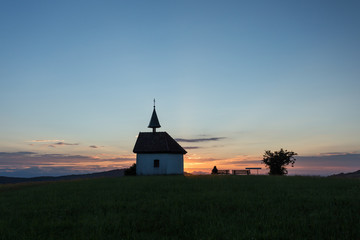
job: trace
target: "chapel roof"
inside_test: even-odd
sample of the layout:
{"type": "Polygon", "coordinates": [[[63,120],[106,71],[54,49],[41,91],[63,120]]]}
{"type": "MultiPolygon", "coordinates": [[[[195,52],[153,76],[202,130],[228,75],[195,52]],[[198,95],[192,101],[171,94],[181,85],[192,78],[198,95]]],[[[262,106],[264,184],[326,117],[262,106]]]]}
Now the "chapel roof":
{"type": "Polygon", "coordinates": [[[134,153],[170,153],[185,154],[187,153],[168,133],[164,132],[140,132],[139,134],[133,150],[134,153]]]}

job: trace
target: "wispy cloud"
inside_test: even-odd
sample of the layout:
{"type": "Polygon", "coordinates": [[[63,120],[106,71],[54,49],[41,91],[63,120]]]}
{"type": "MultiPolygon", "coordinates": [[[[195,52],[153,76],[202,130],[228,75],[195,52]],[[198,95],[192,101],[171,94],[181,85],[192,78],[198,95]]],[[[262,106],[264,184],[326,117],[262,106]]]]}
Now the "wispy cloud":
{"type": "Polygon", "coordinates": [[[61,142],[58,142],[54,143],[55,145],[66,146],[79,145],[79,143],[71,143],[61,142]]]}
{"type": "Polygon", "coordinates": [[[186,162],[190,164],[199,164],[208,163],[221,160],[221,159],[209,157],[199,157],[196,155],[192,156],[185,156],[186,162]]]}
{"type": "Polygon", "coordinates": [[[261,164],[261,161],[259,160],[227,160],[222,163],[224,165],[233,165],[244,166],[248,167],[257,166],[261,164]]]}
{"type": "Polygon", "coordinates": [[[53,144],[49,144],[48,147],[55,148],[61,146],[76,146],[80,144],[78,143],[71,143],[61,142],[57,142],[53,144]]]}
{"type": "Polygon", "coordinates": [[[324,153],[320,153],[320,156],[335,156],[342,155],[357,154],[354,152],[350,152],[352,153],[348,152],[328,152],[324,153]]]}
{"type": "Polygon", "coordinates": [[[61,140],[55,139],[51,140],[47,139],[48,140],[31,140],[27,142],[31,142],[30,146],[38,146],[39,143],[40,145],[41,146],[46,147],[46,146],[51,148],[55,148],[59,146],[72,146],[81,145],[78,143],[69,143],[64,141],[66,140],[61,140]]]}
{"type": "Polygon", "coordinates": [[[214,145],[205,147],[201,146],[185,146],[182,148],[190,150],[193,149],[199,149],[210,148],[214,149],[215,148],[220,148],[226,146],[224,145],[214,145]]]}
{"type": "Polygon", "coordinates": [[[191,173],[195,175],[209,175],[210,173],[211,172],[201,171],[192,171],[191,173]]]}
{"type": "MultiPolygon", "coordinates": [[[[37,153],[34,152],[21,151],[17,152],[0,152],[0,160],[5,157],[11,157],[9,158],[16,157],[14,158],[18,157],[32,155],[37,153]]],[[[0,162],[1,164],[1,160],[0,162]]]]}
{"type": "Polygon", "coordinates": [[[99,148],[103,148],[105,146],[101,146],[91,145],[89,147],[94,149],[99,148]]]}
{"type": "Polygon", "coordinates": [[[64,140],[60,140],[54,139],[56,140],[31,140],[27,142],[32,142],[36,143],[36,142],[40,143],[44,143],[59,142],[64,142],[64,140]]]}
{"type": "Polygon", "coordinates": [[[187,147],[182,147],[185,149],[199,149],[203,147],[195,146],[189,146],[187,147]]]}
{"type": "Polygon", "coordinates": [[[226,139],[226,137],[213,137],[209,138],[193,138],[191,139],[179,138],[174,139],[179,142],[201,142],[218,141],[224,139],[226,139]]]}

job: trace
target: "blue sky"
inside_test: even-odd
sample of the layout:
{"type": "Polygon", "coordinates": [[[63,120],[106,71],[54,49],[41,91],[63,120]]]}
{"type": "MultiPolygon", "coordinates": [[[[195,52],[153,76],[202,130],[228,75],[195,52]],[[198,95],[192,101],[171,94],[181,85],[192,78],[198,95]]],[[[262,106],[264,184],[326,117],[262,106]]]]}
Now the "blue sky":
{"type": "MultiPolygon", "coordinates": [[[[342,161],[339,157],[334,173],[341,166],[347,171],[359,169],[360,137],[360,93],[360,18],[358,1],[257,1],[0,1],[0,152],[18,156],[18,164],[10,164],[7,158],[0,161],[0,175],[14,174],[23,169],[45,169],[42,164],[27,161],[22,152],[30,152],[39,159],[51,158],[53,168],[60,167],[66,172],[108,169],[127,166],[134,161],[132,149],[139,131],[145,131],[151,115],[153,98],[157,98],[157,111],[162,128],[176,138],[206,140],[195,142],[179,142],[189,148],[185,165],[187,171],[206,171],[214,165],[226,167],[232,162],[244,161],[242,165],[231,165],[232,168],[245,166],[245,161],[255,161],[251,165],[258,166],[265,149],[278,150],[282,147],[297,152],[300,156],[320,158],[317,170],[319,174],[325,173],[320,167],[326,165],[328,153],[334,153],[347,159],[351,156],[353,160],[342,161]],[[67,164],[58,156],[79,156],[99,159],[103,162],[88,168],[84,161],[81,167],[67,164]]],[[[314,166],[306,163],[303,172],[314,170],[314,166]]],[[[73,162],[82,162],[75,157],[73,162]]]]}

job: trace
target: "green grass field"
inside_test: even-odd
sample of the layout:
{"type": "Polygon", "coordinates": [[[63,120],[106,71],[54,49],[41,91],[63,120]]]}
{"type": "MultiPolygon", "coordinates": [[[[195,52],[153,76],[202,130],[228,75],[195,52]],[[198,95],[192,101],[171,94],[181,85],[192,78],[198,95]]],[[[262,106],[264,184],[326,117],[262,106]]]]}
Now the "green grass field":
{"type": "Polygon", "coordinates": [[[360,179],[346,179],[303,177],[239,176],[195,176],[191,177],[175,176],[158,176],[156,177],[128,177],[27,184],[0,185],[0,239],[172,239],[360,239],[360,179]]]}

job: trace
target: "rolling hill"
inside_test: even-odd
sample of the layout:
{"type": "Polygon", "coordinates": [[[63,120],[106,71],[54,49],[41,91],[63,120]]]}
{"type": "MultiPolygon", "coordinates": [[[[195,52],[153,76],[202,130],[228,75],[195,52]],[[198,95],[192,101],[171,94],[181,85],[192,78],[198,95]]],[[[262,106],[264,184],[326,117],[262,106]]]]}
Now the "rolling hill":
{"type": "Polygon", "coordinates": [[[87,174],[72,175],[58,176],[59,177],[44,176],[28,178],[8,177],[0,176],[0,184],[18,183],[31,182],[53,181],[66,180],[86,179],[90,178],[109,177],[115,177],[124,176],[124,173],[125,169],[118,169],[114,170],[87,174]]]}

